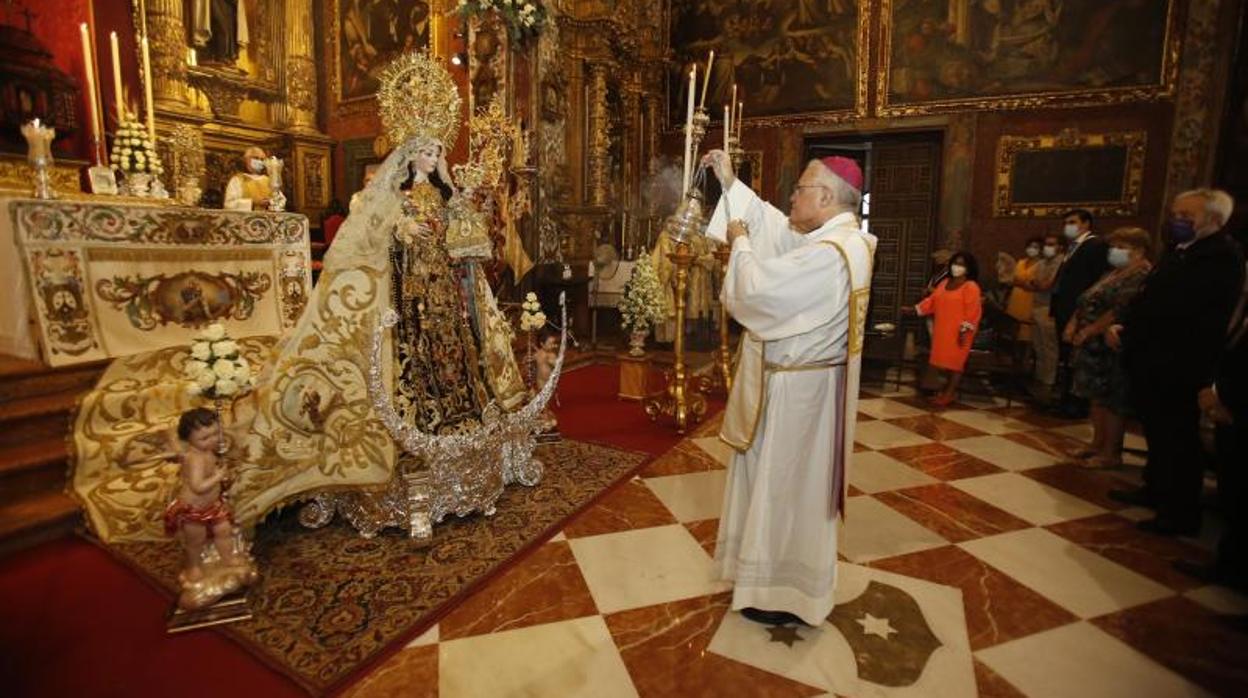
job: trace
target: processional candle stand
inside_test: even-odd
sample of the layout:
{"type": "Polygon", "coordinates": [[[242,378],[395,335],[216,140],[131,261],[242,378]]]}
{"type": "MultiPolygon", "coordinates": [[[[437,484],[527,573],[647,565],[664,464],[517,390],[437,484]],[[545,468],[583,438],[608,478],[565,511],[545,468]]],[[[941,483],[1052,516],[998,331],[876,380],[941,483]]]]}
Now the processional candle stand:
{"type": "MultiPolygon", "coordinates": [[[[729,316],[722,295],[722,287],[727,273],[731,250],[730,244],[724,243],[716,246],[712,254],[719,264],[720,273],[721,295],[719,306],[719,342],[715,354],[715,364],[711,372],[702,378],[700,387],[703,392],[708,394],[721,393],[726,396],[731,393],[732,381],[732,356],[729,337],[729,316]]],[[[728,151],[734,171],[738,171],[743,153],[736,138],[730,136],[725,138],[729,144],[728,151]]],[[[727,197],[726,191],[720,195],[727,197]]]]}
{"type": "MultiPolygon", "coordinates": [[[[696,257],[688,243],[693,236],[703,234],[705,223],[703,212],[703,198],[699,187],[691,186],[674,214],[667,219],[661,234],[667,235],[672,243],[672,249],[667,255],[675,270],[673,277],[675,312],[674,364],[667,376],[667,387],[663,392],[644,401],[643,407],[652,421],[657,421],[660,415],[674,418],[679,434],[685,434],[689,425],[701,420],[706,411],[706,403],[702,394],[690,389],[689,378],[685,361],[684,336],[686,297],[689,268],[696,257]]],[[[696,184],[704,175],[704,169],[700,168],[693,178],[696,184]]]]}

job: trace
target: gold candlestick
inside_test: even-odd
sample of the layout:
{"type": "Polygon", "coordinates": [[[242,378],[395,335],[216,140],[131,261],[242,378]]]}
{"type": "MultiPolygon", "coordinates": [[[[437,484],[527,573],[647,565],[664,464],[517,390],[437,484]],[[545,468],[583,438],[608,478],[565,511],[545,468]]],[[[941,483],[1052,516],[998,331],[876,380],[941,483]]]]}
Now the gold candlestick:
{"type": "MultiPolygon", "coordinates": [[[[674,418],[678,433],[685,434],[689,424],[699,421],[706,412],[705,398],[699,393],[690,389],[684,353],[685,308],[689,267],[696,257],[688,242],[691,236],[700,233],[704,225],[701,194],[697,187],[691,186],[683,203],[668,220],[663,232],[673,243],[672,251],[667,255],[675,270],[673,277],[676,333],[674,347],[675,356],[673,368],[667,375],[667,389],[662,393],[644,401],[643,406],[651,420],[657,420],[660,415],[674,418]]],[[[698,176],[693,177],[696,183],[704,170],[699,167],[698,176]]]]}
{"type": "MultiPolygon", "coordinates": [[[[722,391],[725,396],[731,393],[732,379],[731,367],[732,363],[731,350],[729,342],[729,316],[721,296],[719,311],[719,345],[715,354],[715,367],[709,375],[703,377],[701,384],[702,391],[709,394],[722,391]]],[[[721,287],[726,274],[731,252],[730,246],[726,244],[721,244],[714,250],[713,255],[720,264],[721,274],[721,287]]]]}

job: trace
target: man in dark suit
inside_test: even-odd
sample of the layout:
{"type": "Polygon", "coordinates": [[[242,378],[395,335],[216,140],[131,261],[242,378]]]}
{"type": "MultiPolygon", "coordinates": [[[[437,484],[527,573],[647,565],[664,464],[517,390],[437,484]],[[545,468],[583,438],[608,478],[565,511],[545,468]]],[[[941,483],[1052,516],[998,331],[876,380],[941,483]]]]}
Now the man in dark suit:
{"type": "MultiPolygon", "coordinates": [[[[1065,327],[1074,315],[1079,296],[1098,281],[1109,268],[1107,242],[1095,235],[1092,229],[1093,217],[1087,210],[1077,209],[1069,212],[1064,216],[1063,233],[1068,242],[1065,258],[1059,269],[1050,299],[1050,311],[1059,337],[1063,336],[1065,327]]],[[[1063,339],[1060,348],[1060,373],[1059,377],[1060,395],[1059,409],[1064,416],[1079,418],[1086,416],[1088,409],[1085,401],[1071,394],[1072,378],[1069,363],[1073,347],[1063,339]]]]}
{"type": "Polygon", "coordinates": [[[1120,342],[1131,381],[1133,403],[1143,425],[1149,450],[1144,489],[1109,493],[1119,501],[1156,507],[1157,517],[1138,524],[1142,530],[1165,535],[1195,535],[1201,526],[1200,502],[1204,469],[1198,432],[1202,397],[1213,386],[1225,345],[1227,326],[1244,284],[1244,261],[1237,244],[1222,229],[1234,206],[1233,199],[1223,191],[1203,189],[1180,194],[1172,204],[1169,228],[1170,248],[1125,311],[1121,324],[1111,328],[1107,339],[1111,346],[1120,342]]]}

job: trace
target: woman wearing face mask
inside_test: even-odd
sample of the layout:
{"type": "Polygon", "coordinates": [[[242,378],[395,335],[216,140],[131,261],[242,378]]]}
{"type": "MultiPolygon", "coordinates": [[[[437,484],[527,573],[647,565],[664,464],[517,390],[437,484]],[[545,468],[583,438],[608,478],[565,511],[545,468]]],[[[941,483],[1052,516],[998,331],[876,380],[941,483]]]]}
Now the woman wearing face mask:
{"type": "Polygon", "coordinates": [[[948,372],[949,376],[944,388],[932,399],[933,404],[944,407],[953,401],[965,366],[982,313],[981,291],[977,283],[978,267],[975,259],[969,252],[959,252],[950,257],[947,278],[939,283],[929,296],[923,299],[913,310],[922,316],[932,316],[934,321],[931,351],[929,362],[933,368],[948,372]]]}
{"type": "Polygon", "coordinates": [[[1120,466],[1125,415],[1128,408],[1128,386],[1127,375],[1120,355],[1106,344],[1104,335],[1141,287],[1151,268],[1148,256],[1151,241],[1147,232],[1139,228],[1119,228],[1109,235],[1107,260],[1112,269],[1079,297],[1074,315],[1064,330],[1064,339],[1075,347],[1072,358],[1073,393],[1090,401],[1094,434],[1088,450],[1081,453],[1083,466],[1097,468],[1120,466]]]}
{"type": "Polygon", "coordinates": [[[269,177],[265,173],[265,151],[258,146],[247,147],[243,157],[244,171],[234,175],[227,184],[224,196],[224,208],[228,210],[256,211],[267,210],[273,193],[269,177]]]}
{"type": "Polygon", "coordinates": [[[1016,341],[1026,343],[1031,341],[1034,295],[1031,286],[1040,262],[1043,244],[1042,238],[1034,237],[1027,241],[1025,248],[1025,256],[1016,263],[1013,276],[1013,287],[1010,291],[1006,309],[1008,315],[1018,321],[1019,325],[1016,341]]]}
{"type": "Polygon", "coordinates": [[[1043,237],[1039,259],[1033,268],[1033,277],[1027,288],[1033,292],[1033,305],[1032,318],[1033,326],[1032,341],[1035,358],[1034,376],[1035,382],[1034,394],[1041,400],[1049,400],[1056,380],[1059,355],[1059,336],[1050,308],[1052,292],[1062,260],[1064,251],[1064,238],[1055,234],[1050,234],[1043,237]]]}

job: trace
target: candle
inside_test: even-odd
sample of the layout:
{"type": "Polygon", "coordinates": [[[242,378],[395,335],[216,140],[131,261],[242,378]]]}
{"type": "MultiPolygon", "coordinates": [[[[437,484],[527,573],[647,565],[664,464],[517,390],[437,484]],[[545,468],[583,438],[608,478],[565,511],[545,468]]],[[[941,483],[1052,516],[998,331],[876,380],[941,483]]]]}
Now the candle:
{"type": "Polygon", "coordinates": [[[197,54],[195,48],[188,48],[188,65],[192,67],[197,67],[197,54]]]}
{"type": "Polygon", "coordinates": [[[731,114],[729,106],[725,103],[724,108],[724,121],[723,125],[724,133],[724,153],[731,155],[730,143],[731,123],[731,114]]]}
{"type": "Polygon", "coordinates": [[[150,51],[148,38],[146,35],[141,38],[141,43],[145,97],[145,104],[147,124],[149,134],[149,138],[154,144],[155,140],[155,134],[152,77],[150,62],[150,51]]]}
{"type": "Polygon", "coordinates": [[[711,76],[711,72],[714,60],[715,54],[714,50],[711,50],[708,59],[706,71],[704,78],[702,91],[699,103],[699,108],[703,108],[705,104],[707,92],[709,87],[709,81],[711,76]]]}
{"type": "Polygon", "coordinates": [[[741,115],[745,114],[745,101],[736,102],[736,119],[733,120],[733,125],[736,126],[736,145],[741,146],[741,115]]]}
{"type": "Polygon", "coordinates": [[[124,111],[124,103],[122,79],[122,74],[120,62],[119,42],[117,32],[110,32],[110,42],[115,104],[119,123],[121,119],[124,111]]]}
{"type": "Polygon", "coordinates": [[[684,160],[683,165],[682,196],[687,193],[690,184],[692,148],[692,127],[696,86],[696,65],[690,70],[689,79],[686,120],[685,125],[684,160]]]}
{"type": "Polygon", "coordinates": [[[84,62],[84,70],[87,87],[87,93],[89,104],[89,115],[91,127],[92,145],[93,153],[98,150],[100,139],[99,117],[96,85],[93,67],[93,63],[90,37],[87,23],[80,23],[80,33],[84,62]]]}

